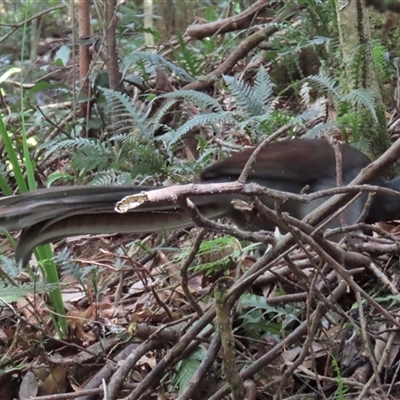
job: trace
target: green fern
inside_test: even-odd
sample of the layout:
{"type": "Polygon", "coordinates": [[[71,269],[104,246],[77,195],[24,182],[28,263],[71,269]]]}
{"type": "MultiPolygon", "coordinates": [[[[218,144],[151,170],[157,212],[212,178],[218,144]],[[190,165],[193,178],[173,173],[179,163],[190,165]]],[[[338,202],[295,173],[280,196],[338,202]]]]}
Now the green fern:
{"type": "MultiPolygon", "coordinates": [[[[171,128],[161,123],[163,119],[178,102],[178,100],[170,100],[165,102],[156,112],[156,113],[152,118],[152,124],[153,130],[155,133],[156,129],[162,128],[163,132],[167,131],[171,128]]],[[[157,97],[156,100],[158,99],[157,97]]]]}
{"type": "Polygon", "coordinates": [[[266,112],[266,114],[262,115],[253,116],[242,121],[238,125],[239,130],[246,130],[250,132],[255,132],[258,130],[265,131],[263,132],[273,131],[272,125],[276,125],[276,121],[272,117],[272,111],[270,112],[266,112]],[[270,125],[271,129],[268,129],[268,125],[270,125]]]}
{"type": "Polygon", "coordinates": [[[182,36],[179,32],[177,36],[180,48],[180,53],[177,54],[178,56],[181,55],[181,64],[184,63],[191,75],[195,77],[200,75],[204,72],[204,67],[203,56],[199,57],[198,52],[194,52],[192,48],[189,49],[182,36]]]}
{"type": "Polygon", "coordinates": [[[176,130],[173,130],[155,139],[164,141],[169,146],[173,145],[179,140],[186,134],[196,128],[201,127],[207,125],[212,125],[226,123],[233,123],[234,120],[230,112],[221,112],[220,113],[216,113],[197,115],[185,123],[180,127],[176,130]]]}
{"type": "Polygon", "coordinates": [[[256,75],[253,87],[242,81],[230,76],[224,76],[225,82],[241,109],[249,116],[259,116],[263,114],[271,112],[272,93],[275,85],[274,85],[264,68],[260,68],[256,75]]]}
{"type": "Polygon", "coordinates": [[[341,370],[338,362],[336,358],[332,357],[332,366],[336,373],[337,388],[335,392],[335,398],[339,400],[344,400],[347,398],[346,394],[349,390],[349,389],[345,387],[345,385],[341,370]]]}
{"type": "Polygon", "coordinates": [[[150,75],[154,75],[156,68],[160,67],[164,67],[175,74],[184,82],[192,82],[194,79],[187,71],[171,62],[168,61],[163,57],[155,53],[139,51],[131,55],[126,56],[123,61],[122,75],[125,76],[132,68],[140,66],[140,62],[143,62],[141,70],[145,72],[150,75]]]}
{"type": "MultiPolygon", "coordinates": [[[[220,104],[213,98],[206,94],[197,92],[192,90],[182,90],[162,95],[161,98],[172,99],[180,98],[184,102],[188,101],[195,106],[201,109],[203,113],[195,116],[189,120],[185,122],[177,129],[171,129],[165,126],[166,133],[154,140],[163,141],[166,146],[168,151],[174,145],[185,135],[197,128],[211,125],[214,131],[218,132],[221,126],[225,124],[230,124],[239,129],[245,129],[251,132],[268,132],[273,131],[274,126],[288,117],[283,118],[274,113],[275,109],[276,99],[274,95],[274,90],[275,86],[264,68],[260,68],[256,75],[252,86],[233,77],[225,76],[224,79],[234,98],[240,108],[240,112],[233,113],[224,111],[220,104]],[[278,118],[274,121],[274,117],[278,118]]],[[[162,109],[158,110],[156,118],[156,126],[160,127],[160,122],[169,111],[173,103],[166,103],[162,109]]]]}
{"type": "MultiPolygon", "coordinates": [[[[114,135],[100,139],[76,137],[74,132],[72,136],[61,135],[41,146],[45,151],[47,155],[57,153],[63,154],[67,153],[71,154],[71,167],[77,171],[79,176],[83,177],[89,172],[94,175],[104,173],[102,177],[98,175],[94,182],[127,182],[127,172],[133,180],[140,176],[144,178],[165,172],[166,166],[163,155],[154,145],[153,133],[160,125],[149,117],[151,106],[133,104],[128,96],[111,90],[102,88],[105,97],[112,110],[113,115],[121,126],[114,135]]],[[[163,110],[167,113],[167,107],[163,110]]]]}
{"type": "Polygon", "coordinates": [[[5,256],[1,256],[2,272],[0,279],[0,306],[4,306],[5,303],[9,303],[19,301],[28,295],[33,294],[49,293],[59,288],[59,283],[54,283],[52,284],[45,281],[38,281],[33,283],[19,284],[17,278],[23,271],[21,266],[16,265],[15,261],[5,256]],[[11,285],[5,276],[12,278],[16,285],[11,285]]]}
{"type": "Polygon", "coordinates": [[[338,122],[327,122],[329,123],[325,123],[319,124],[312,128],[308,130],[305,136],[307,138],[315,138],[320,137],[324,135],[324,133],[331,131],[334,129],[340,129],[340,123],[338,122]]]}
{"type": "Polygon", "coordinates": [[[312,76],[308,76],[306,80],[310,82],[317,90],[325,94],[326,95],[332,95],[337,98],[339,98],[341,94],[336,81],[334,78],[326,76],[327,75],[314,75],[312,76]]]}
{"type": "Polygon", "coordinates": [[[220,112],[224,111],[222,107],[217,100],[207,94],[193,90],[179,90],[173,92],[161,95],[159,98],[166,98],[171,99],[178,98],[182,98],[185,100],[191,101],[194,105],[205,111],[220,112]]]}
{"type": "Polygon", "coordinates": [[[43,281],[41,282],[37,282],[33,284],[25,284],[18,286],[4,286],[0,285],[0,307],[2,307],[7,303],[16,302],[22,300],[26,296],[32,294],[36,294],[49,293],[59,288],[59,285],[54,283],[52,284],[43,281]]]}
{"type": "Polygon", "coordinates": [[[95,140],[91,140],[89,145],[84,146],[80,147],[78,151],[72,156],[71,166],[78,171],[80,176],[84,176],[89,172],[98,169],[102,170],[108,167],[114,156],[115,155],[112,148],[108,146],[110,143],[104,143],[95,140]]]}
{"type": "Polygon", "coordinates": [[[377,70],[381,81],[387,81],[390,77],[389,66],[390,54],[388,49],[378,40],[374,40],[373,44],[372,44],[374,60],[375,64],[377,70]]]}
{"type": "Polygon", "coordinates": [[[365,145],[364,133],[374,124],[378,123],[377,108],[375,98],[372,92],[361,88],[351,90],[349,93],[345,93],[336,83],[335,79],[323,75],[309,76],[306,80],[319,91],[332,98],[339,116],[335,123],[322,124],[313,128],[307,135],[309,137],[314,137],[319,133],[333,127],[340,127],[346,135],[346,130],[351,134],[353,142],[360,142],[360,147],[365,145]]]}
{"type": "Polygon", "coordinates": [[[1,256],[0,258],[2,267],[2,272],[11,277],[14,278],[20,275],[23,271],[21,265],[17,265],[14,260],[12,260],[9,258],[5,256],[1,256]]]}
{"type": "Polygon", "coordinates": [[[352,141],[356,146],[366,154],[369,154],[369,150],[371,144],[365,134],[366,129],[372,125],[372,118],[370,114],[367,110],[361,110],[357,112],[348,112],[338,117],[337,122],[341,127],[344,134],[348,133],[349,137],[351,134],[352,141]]]}
{"type": "Polygon", "coordinates": [[[351,91],[347,94],[343,94],[340,100],[342,102],[346,102],[350,103],[354,107],[358,107],[360,106],[369,110],[370,114],[373,118],[376,124],[378,120],[376,113],[376,106],[375,97],[372,92],[366,89],[360,88],[359,89],[355,89],[351,91]]]}
{"type": "Polygon", "coordinates": [[[270,76],[263,67],[258,70],[256,75],[253,87],[253,95],[255,99],[255,102],[260,104],[268,109],[274,97],[273,97],[275,85],[271,80],[270,76]]]}
{"type": "Polygon", "coordinates": [[[144,105],[134,105],[128,96],[119,92],[104,88],[99,88],[104,94],[108,103],[113,105],[112,113],[115,119],[126,129],[126,126],[133,126],[135,130],[139,130],[141,134],[144,138],[150,138],[153,132],[151,128],[151,124],[148,120],[151,108],[144,105]]]}
{"type": "Polygon", "coordinates": [[[106,170],[104,171],[95,172],[91,180],[91,184],[98,186],[115,185],[121,185],[128,184],[132,182],[132,177],[130,172],[121,172],[113,170],[106,170]]]}
{"type": "Polygon", "coordinates": [[[348,62],[349,66],[347,69],[348,72],[350,72],[350,76],[352,87],[363,87],[365,78],[364,73],[365,75],[365,65],[367,61],[368,57],[368,53],[370,45],[368,44],[364,44],[359,46],[352,56],[348,62]]]}
{"type": "Polygon", "coordinates": [[[175,372],[172,378],[172,384],[173,388],[178,387],[179,394],[183,392],[183,391],[188,385],[191,379],[197,370],[201,362],[206,355],[206,351],[200,347],[198,350],[194,352],[188,357],[180,362],[176,364],[175,372]]]}
{"type": "Polygon", "coordinates": [[[299,321],[297,314],[302,311],[295,311],[292,306],[278,307],[270,306],[264,297],[251,294],[243,294],[240,299],[240,304],[243,309],[247,311],[242,315],[240,328],[246,331],[248,335],[255,338],[259,338],[264,335],[271,336],[275,336],[279,341],[283,329],[290,323],[294,321],[299,321]]]}
{"type": "Polygon", "coordinates": [[[117,134],[105,140],[86,138],[65,139],[61,137],[56,140],[46,144],[47,148],[46,152],[63,152],[68,151],[72,154],[71,167],[76,170],[79,176],[84,176],[89,172],[98,177],[93,181],[99,183],[103,181],[107,183],[128,182],[127,176],[130,175],[130,180],[135,179],[139,176],[146,177],[166,172],[166,164],[163,156],[150,140],[141,141],[140,138],[127,134],[117,134]],[[104,173],[103,178],[100,177],[99,173],[104,173]]]}

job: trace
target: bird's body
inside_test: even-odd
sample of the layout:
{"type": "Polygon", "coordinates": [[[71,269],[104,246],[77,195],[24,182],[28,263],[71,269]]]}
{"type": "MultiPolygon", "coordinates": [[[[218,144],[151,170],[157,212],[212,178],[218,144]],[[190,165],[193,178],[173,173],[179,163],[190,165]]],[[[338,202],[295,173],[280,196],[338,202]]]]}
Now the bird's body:
{"type": "MultiPolygon", "coordinates": [[[[45,189],[0,199],[0,228],[23,230],[17,252],[17,258],[24,263],[28,262],[32,252],[37,245],[79,234],[122,233],[145,233],[194,225],[185,212],[174,205],[168,204],[141,206],[140,210],[121,215],[114,211],[115,204],[126,196],[144,191],[157,189],[159,187],[127,186],[78,186],[76,187],[58,187],[45,189]]],[[[298,139],[273,143],[268,146],[259,154],[247,181],[254,182],[272,189],[295,193],[300,193],[303,188],[309,186],[309,192],[336,187],[336,160],[334,152],[329,143],[323,139],[305,140],[298,139]]],[[[205,216],[211,218],[229,217],[242,228],[251,229],[271,229],[272,225],[255,217],[244,216],[232,206],[231,201],[244,196],[232,194],[219,194],[197,197],[192,199],[205,216]]],[[[201,183],[234,181],[238,178],[254,149],[246,149],[208,167],[201,175],[201,183]]],[[[348,145],[342,145],[342,177],[343,185],[348,184],[370,161],[362,152],[348,145]]],[[[400,202],[397,198],[385,195],[377,195],[372,204],[366,222],[376,222],[382,220],[390,220],[400,217],[400,202]]],[[[307,204],[291,201],[284,205],[283,209],[295,217],[301,219],[326,199],[320,199],[307,204]]],[[[349,224],[355,222],[362,212],[366,197],[362,196],[347,212],[346,219],[349,224]]],[[[370,183],[400,191],[399,179],[387,182],[381,177],[370,183]]],[[[274,206],[269,198],[260,197],[267,206],[274,206]]]]}

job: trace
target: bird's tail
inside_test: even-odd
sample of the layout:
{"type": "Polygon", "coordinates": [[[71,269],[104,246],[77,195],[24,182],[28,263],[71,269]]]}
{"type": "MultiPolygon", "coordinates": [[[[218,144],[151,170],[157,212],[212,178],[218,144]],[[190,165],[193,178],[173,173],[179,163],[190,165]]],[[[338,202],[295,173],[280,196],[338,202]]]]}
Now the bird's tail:
{"type": "MultiPolygon", "coordinates": [[[[12,230],[18,230],[23,229],[16,252],[16,260],[24,265],[28,263],[32,253],[37,246],[74,235],[116,233],[148,233],[192,226],[193,223],[184,211],[173,204],[142,205],[137,211],[121,214],[114,211],[115,204],[126,196],[146,191],[158,189],[160,187],[114,186],[99,187],[95,186],[82,186],[80,187],[61,187],[45,189],[0,199],[0,227],[12,230]]],[[[210,202],[205,197],[196,200],[200,210],[205,217],[212,218],[222,217],[226,212],[226,206],[214,202],[210,202]]]]}

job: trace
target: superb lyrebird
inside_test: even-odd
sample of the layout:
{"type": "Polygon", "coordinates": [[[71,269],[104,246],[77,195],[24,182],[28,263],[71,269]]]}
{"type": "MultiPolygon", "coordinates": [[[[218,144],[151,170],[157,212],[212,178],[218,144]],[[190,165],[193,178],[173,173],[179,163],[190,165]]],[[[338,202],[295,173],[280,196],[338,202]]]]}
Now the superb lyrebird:
{"type": "MultiPolygon", "coordinates": [[[[160,187],[128,186],[74,186],[48,188],[0,199],[0,227],[12,230],[23,230],[16,253],[17,261],[28,262],[35,247],[39,245],[71,236],[84,234],[125,233],[145,233],[190,226],[194,224],[182,209],[174,205],[144,206],[137,211],[121,214],[114,211],[115,204],[126,196],[148,190],[158,189],[160,187]]],[[[306,185],[310,192],[336,187],[336,161],[335,154],[330,144],[324,139],[297,139],[272,143],[263,149],[252,166],[248,180],[273,189],[299,194],[306,185]]],[[[273,228],[273,224],[260,218],[255,212],[244,214],[233,207],[232,200],[244,196],[232,194],[214,194],[191,199],[205,216],[212,219],[224,217],[230,218],[241,227],[252,230],[273,228]]],[[[200,183],[236,181],[254,149],[246,149],[216,163],[205,169],[200,178],[200,183]]],[[[400,217],[400,200],[396,197],[380,193],[375,196],[365,222],[389,221],[400,217]]],[[[342,181],[345,186],[371,161],[362,152],[348,145],[342,145],[342,181]]],[[[321,198],[308,204],[291,200],[284,204],[283,209],[295,217],[301,219],[326,199],[321,198]]],[[[346,211],[346,219],[349,224],[355,222],[362,212],[366,199],[365,195],[346,211]]],[[[400,177],[390,181],[379,178],[370,183],[400,191],[400,177]]],[[[268,206],[274,205],[268,197],[260,196],[261,200],[268,206]]]]}

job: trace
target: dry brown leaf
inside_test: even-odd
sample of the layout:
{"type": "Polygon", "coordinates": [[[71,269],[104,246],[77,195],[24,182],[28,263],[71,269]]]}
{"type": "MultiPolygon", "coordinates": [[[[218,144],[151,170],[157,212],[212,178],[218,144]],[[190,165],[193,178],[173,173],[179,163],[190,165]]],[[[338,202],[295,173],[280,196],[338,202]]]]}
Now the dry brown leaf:
{"type": "Polygon", "coordinates": [[[94,312],[94,308],[92,307],[88,307],[87,309],[81,310],[76,309],[72,309],[67,313],[67,317],[68,325],[72,328],[74,328],[79,325],[80,326],[87,322],[87,321],[92,320],[95,314],[94,312]]]}
{"type": "Polygon", "coordinates": [[[9,340],[12,336],[10,338],[3,329],[0,329],[0,338],[1,342],[4,342],[2,343],[7,344],[9,340]]]}
{"type": "Polygon", "coordinates": [[[50,373],[43,383],[40,389],[40,395],[49,395],[54,394],[65,393],[67,389],[67,371],[68,367],[65,365],[59,365],[52,369],[51,369],[50,373]]]}
{"type": "Polygon", "coordinates": [[[379,363],[385,351],[389,350],[389,353],[383,366],[387,368],[391,368],[396,359],[400,349],[400,331],[388,331],[386,324],[381,324],[383,325],[379,328],[380,336],[378,333],[374,349],[374,355],[379,363]],[[387,345],[387,341],[392,334],[396,335],[390,347],[390,349],[386,349],[387,345]]]}
{"type": "Polygon", "coordinates": [[[48,315],[48,310],[43,298],[37,295],[35,296],[31,295],[26,297],[26,299],[22,299],[17,302],[17,308],[24,316],[30,324],[37,325],[43,325],[43,321],[37,317],[41,316],[42,318],[46,315],[48,315]],[[33,310],[32,305],[34,308],[33,310]]]}

